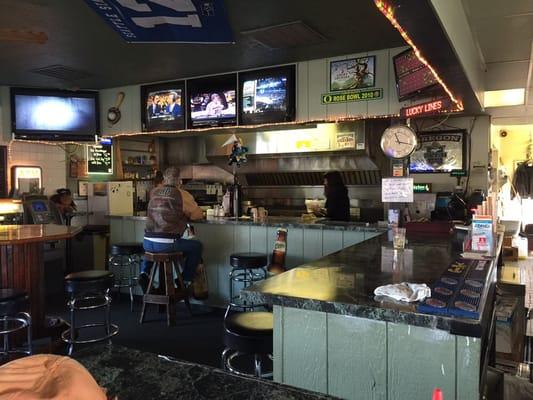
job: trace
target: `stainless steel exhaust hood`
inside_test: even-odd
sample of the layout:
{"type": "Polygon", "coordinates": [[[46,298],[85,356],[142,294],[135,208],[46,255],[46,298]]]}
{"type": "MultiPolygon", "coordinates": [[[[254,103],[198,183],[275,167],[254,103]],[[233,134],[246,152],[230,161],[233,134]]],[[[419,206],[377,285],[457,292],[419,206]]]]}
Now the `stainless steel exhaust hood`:
{"type": "MultiPolygon", "coordinates": [[[[346,185],[379,185],[382,176],[388,176],[388,161],[382,155],[376,142],[382,131],[388,125],[388,121],[378,120],[332,124],[320,124],[309,129],[305,129],[265,132],[246,132],[238,135],[249,150],[247,162],[237,169],[237,175],[240,183],[246,186],[317,186],[323,184],[323,172],[335,170],[340,171],[346,185]]],[[[206,138],[206,156],[210,162],[228,171],[233,169],[228,164],[228,157],[232,146],[222,146],[230,135],[214,135],[206,138]]]]}

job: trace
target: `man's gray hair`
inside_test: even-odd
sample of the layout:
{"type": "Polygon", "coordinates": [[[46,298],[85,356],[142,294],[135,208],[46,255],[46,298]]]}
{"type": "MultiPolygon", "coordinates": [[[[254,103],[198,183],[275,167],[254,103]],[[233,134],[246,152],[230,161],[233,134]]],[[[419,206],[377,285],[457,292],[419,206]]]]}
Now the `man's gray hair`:
{"type": "Polygon", "coordinates": [[[168,168],[164,171],[163,178],[164,185],[177,186],[180,182],[180,169],[177,167],[172,166],[168,168]]]}

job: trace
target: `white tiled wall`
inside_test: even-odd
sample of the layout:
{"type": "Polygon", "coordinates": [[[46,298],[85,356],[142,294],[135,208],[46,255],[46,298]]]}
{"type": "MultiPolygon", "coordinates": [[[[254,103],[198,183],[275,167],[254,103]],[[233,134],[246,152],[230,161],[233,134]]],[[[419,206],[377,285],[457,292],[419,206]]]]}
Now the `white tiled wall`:
{"type": "Polygon", "coordinates": [[[9,167],[16,165],[38,166],[42,168],[43,180],[43,185],[45,189],[45,194],[50,195],[54,193],[56,189],[66,187],[66,161],[65,152],[61,147],[54,145],[39,144],[19,142],[12,142],[10,148],[9,167]]]}

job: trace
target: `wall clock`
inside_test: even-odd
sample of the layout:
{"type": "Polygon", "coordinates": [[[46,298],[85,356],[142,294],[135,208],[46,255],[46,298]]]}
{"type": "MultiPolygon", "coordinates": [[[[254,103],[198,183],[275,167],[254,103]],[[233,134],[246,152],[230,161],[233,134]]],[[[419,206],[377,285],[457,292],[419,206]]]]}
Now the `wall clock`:
{"type": "Polygon", "coordinates": [[[418,145],[417,135],[411,128],[405,125],[395,125],[388,128],[383,132],[380,143],[381,148],[385,155],[391,158],[398,159],[406,158],[415,150],[418,145]]]}

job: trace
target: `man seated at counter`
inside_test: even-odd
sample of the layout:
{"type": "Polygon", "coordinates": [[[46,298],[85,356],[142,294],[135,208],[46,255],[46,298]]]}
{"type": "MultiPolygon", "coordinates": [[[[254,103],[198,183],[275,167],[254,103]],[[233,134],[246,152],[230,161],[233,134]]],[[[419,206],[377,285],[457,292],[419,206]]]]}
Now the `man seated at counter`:
{"type": "MultiPolygon", "coordinates": [[[[187,222],[202,219],[203,213],[191,194],[179,188],[180,180],[180,170],[176,167],[170,167],[163,173],[163,186],[154,188],[151,192],[147,212],[147,220],[143,245],[146,252],[159,253],[182,252],[185,258],[183,269],[183,278],[186,283],[193,280],[197,266],[200,261],[203,247],[201,242],[197,240],[191,240],[182,238],[187,226],[187,222]]],[[[149,276],[153,263],[144,260],[138,282],[145,293],[149,283],[149,276]]]]}
{"type": "Polygon", "coordinates": [[[62,189],[57,189],[55,194],[50,197],[50,208],[58,224],[63,224],[67,221],[68,216],[76,211],[76,206],[73,200],[71,191],[67,188],[60,188],[62,189]]]}

